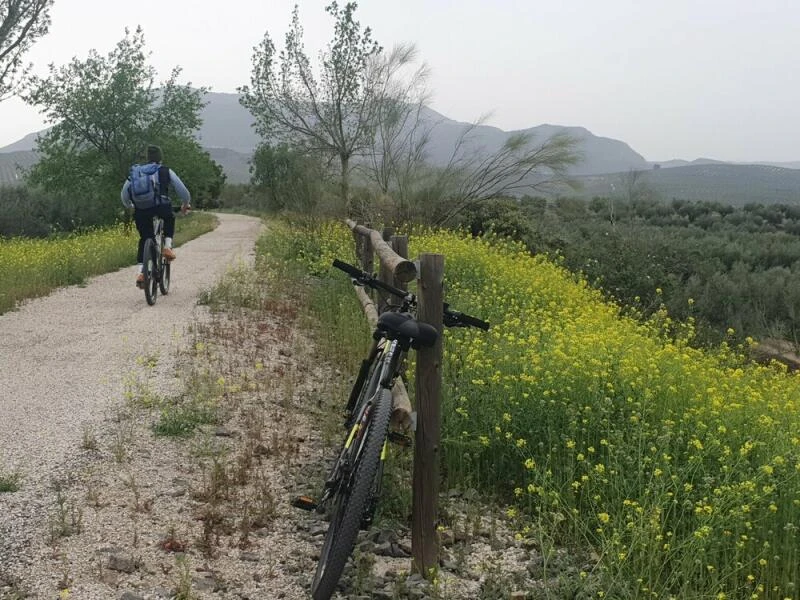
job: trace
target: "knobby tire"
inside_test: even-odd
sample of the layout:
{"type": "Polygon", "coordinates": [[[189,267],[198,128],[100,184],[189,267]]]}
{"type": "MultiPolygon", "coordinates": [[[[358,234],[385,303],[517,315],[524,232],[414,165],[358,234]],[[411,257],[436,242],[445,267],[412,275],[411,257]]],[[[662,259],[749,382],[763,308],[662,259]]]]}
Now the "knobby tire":
{"type": "MultiPolygon", "coordinates": [[[[380,385],[380,380],[383,370],[388,358],[385,354],[380,354],[372,363],[369,368],[368,375],[365,380],[359,395],[356,407],[346,426],[348,432],[353,424],[353,420],[360,414],[363,404],[370,398],[374,396],[380,385]]],[[[364,509],[360,526],[361,529],[368,529],[371,524],[375,514],[381,490],[384,462],[385,461],[381,460],[375,475],[372,486],[369,499],[364,509]]]]}
{"type": "Polygon", "coordinates": [[[366,423],[362,446],[352,473],[348,482],[344,482],[333,499],[333,505],[330,522],[312,585],[312,595],[314,600],[328,600],[333,594],[349,557],[353,550],[364,512],[368,504],[375,479],[381,460],[381,455],[388,433],[388,429],[392,406],[391,391],[381,388],[375,395],[366,423]]]}
{"type": "Polygon", "coordinates": [[[151,238],[145,241],[143,253],[145,282],[144,289],[147,302],[151,306],[156,303],[158,291],[157,260],[155,244],[151,238]]]}

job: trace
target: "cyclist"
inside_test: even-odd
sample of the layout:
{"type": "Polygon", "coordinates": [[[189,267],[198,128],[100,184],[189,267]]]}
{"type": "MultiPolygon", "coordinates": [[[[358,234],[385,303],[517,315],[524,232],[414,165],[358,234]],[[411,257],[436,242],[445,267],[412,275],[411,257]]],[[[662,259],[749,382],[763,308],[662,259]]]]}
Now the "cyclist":
{"type": "Polygon", "coordinates": [[[153,236],[153,217],[160,216],[164,222],[165,244],[161,254],[169,261],[174,260],[176,256],[172,248],[175,225],[175,220],[168,194],[168,189],[171,184],[181,202],[181,213],[186,214],[191,207],[191,197],[188,190],[176,173],[167,167],[162,165],[162,151],[160,147],[155,145],[148,145],[146,154],[148,166],[157,167],[157,171],[153,175],[156,191],[154,205],[144,207],[136,206],[130,186],[132,181],[127,179],[121,190],[121,201],[126,208],[134,210],[134,220],[140,236],[137,254],[137,270],[136,285],[141,288],[144,284],[143,261],[143,252],[145,240],[153,236]]]}

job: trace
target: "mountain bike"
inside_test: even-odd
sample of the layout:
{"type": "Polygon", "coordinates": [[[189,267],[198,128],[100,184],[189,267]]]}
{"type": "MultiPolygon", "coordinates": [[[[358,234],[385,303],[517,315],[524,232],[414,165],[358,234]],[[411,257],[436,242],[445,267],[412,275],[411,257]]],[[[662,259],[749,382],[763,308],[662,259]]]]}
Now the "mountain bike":
{"type": "MultiPolygon", "coordinates": [[[[346,435],[335,461],[325,481],[319,501],[303,496],[292,502],[296,507],[328,514],[330,521],[312,584],[313,600],[328,600],[334,592],[349,556],[353,550],[359,529],[369,529],[381,496],[381,483],[388,441],[410,446],[411,439],[400,433],[389,430],[392,407],[392,387],[402,371],[404,358],[409,350],[434,346],[440,334],[434,326],[416,321],[417,299],[415,295],[382,282],[372,275],[339,260],[334,260],[333,266],[350,275],[354,284],[389,293],[401,301],[400,305],[380,315],[367,358],[363,361],[346,406],[344,423],[346,435]]],[[[454,310],[443,304],[443,325],[450,327],[476,327],[488,331],[489,323],[454,310]]]]}
{"type": "MultiPolygon", "coordinates": [[[[156,303],[159,289],[164,296],[169,293],[171,269],[170,261],[164,259],[162,252],[165,243],[164,220],[156,214],[153,218],[153,236],[145,240],[143,251],[143,268],[144,280],[143,287],[147,303],[152,306],[156,303]]],[[[180,212],[180,207],[171,207],[174,213],[180,212]]]]}

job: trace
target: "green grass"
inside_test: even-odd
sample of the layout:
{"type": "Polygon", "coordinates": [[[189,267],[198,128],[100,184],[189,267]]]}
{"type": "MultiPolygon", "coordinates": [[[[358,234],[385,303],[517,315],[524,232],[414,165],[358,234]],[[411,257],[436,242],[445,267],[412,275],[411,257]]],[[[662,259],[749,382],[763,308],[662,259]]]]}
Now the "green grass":
{"type": "Polygon", "coordinates": [[[218,409],[211,403],[193,403],[169,405],[162,407],[159,419],[153,426],[154,435],[169,437],[190,437],[199,426],[218,422],[218,409]]]}
{"type": "MultiPolygon", "coordinates": [[[[0,239],[0,314],[12,310],[23,300],[46,295],[59,287],[84,283],[89,277],[113,271],[125,266],[134,264],[138,234],[134,227],[117,226],[45,240],[20,238],[0,239]]],[[[207,213],[192,213],[188,217],[177,220],[175,244],[179,245],[216,228],[216,217],[207,213]]]]}
{"type": "Polygon", "coordinates": [[[18,491],[20,489],[21,475],[18,473],[0,473],[0,493],[10,493],[18,491]]]}

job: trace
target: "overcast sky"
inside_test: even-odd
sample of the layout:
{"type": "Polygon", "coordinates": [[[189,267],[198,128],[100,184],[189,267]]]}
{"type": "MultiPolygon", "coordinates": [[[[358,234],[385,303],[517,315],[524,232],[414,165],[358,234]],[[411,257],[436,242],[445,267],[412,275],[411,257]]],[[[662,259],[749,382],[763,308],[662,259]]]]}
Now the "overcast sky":
{"type": "MultiPolygon", "coordinates": [[[[650,161],[705,157],[735,161],[800,161],[800,3],[796,0],[524,0],[404,0],[400,2],[361,0],[356,16],[385,48],[401,42],[414,42],[431,71],[432,108],[453,119],[470,122],[490,112],[488,123],[508,131],[544,124],[583,126],[596,135],[622,140],[650,161]]],[[[281,0],[139,0],[133,3],[111,0],[55,0],[50,33],[39,41],[28,56],[42,74],[48,63],[65,64],[74,56],[85,58],[92,47],[105,56],[124,35],[124,28],[142,24],[152,63],[164,78],[175,65],[183,67],[183,82],[207,86],[218,92],[233,92],[250,78],[252,49],[268,30],[280,49],[294,2],[281,0]]],[[[37,111],[15,98],[0,103],[0,148],[44,126],[37,111]]],[[[307,50],[314,58],[331,37],[332,21],[323,9],[327,1],[299,0],[307,50]]]]}

